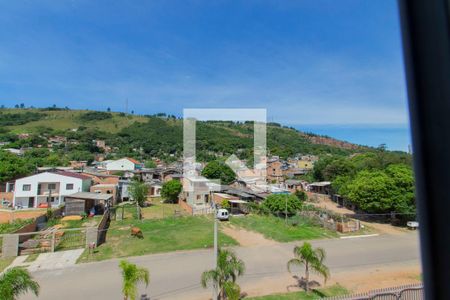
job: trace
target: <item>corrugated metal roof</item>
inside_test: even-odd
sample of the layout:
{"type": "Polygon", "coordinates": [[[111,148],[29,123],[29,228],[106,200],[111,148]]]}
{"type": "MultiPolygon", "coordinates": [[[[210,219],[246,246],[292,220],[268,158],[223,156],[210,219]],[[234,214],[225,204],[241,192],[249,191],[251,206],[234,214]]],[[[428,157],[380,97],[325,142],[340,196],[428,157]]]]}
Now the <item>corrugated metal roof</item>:
{"type": "Polygon", "coordinates": [[[110,194],[92,193],[90,192],[79,192],[66,196],[66,198],[88,199],[91,200],[108,200],[112,198],[113,196],[114,195],[110,194]]]}

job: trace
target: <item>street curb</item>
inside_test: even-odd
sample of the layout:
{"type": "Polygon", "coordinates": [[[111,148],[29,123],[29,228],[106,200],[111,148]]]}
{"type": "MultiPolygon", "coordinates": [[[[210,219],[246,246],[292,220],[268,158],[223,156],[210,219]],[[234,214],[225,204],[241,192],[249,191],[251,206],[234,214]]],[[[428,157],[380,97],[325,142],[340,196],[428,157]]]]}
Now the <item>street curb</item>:
{"type": "Polygon", "coordinates": [[[360,238],[370,237],[379,236],[379,234],[369,234],[367,235],[363,235],[349,236],[345,236],[339,238],[341,239],[345,239],[360,238]]]}

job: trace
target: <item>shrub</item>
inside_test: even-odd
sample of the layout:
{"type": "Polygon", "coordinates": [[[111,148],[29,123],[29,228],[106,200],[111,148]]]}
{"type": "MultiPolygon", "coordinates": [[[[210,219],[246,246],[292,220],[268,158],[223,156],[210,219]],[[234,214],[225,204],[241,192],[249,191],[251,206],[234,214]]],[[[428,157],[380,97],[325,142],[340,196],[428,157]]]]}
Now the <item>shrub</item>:
{"type": "Polygon", "coordinates": [[[272,213],[282,213],[293,214],[302,208],[302,204],[300,200],[294,195],[290,194],[270,194],[263,203],[262,206],[267,209],[272,213]]]}

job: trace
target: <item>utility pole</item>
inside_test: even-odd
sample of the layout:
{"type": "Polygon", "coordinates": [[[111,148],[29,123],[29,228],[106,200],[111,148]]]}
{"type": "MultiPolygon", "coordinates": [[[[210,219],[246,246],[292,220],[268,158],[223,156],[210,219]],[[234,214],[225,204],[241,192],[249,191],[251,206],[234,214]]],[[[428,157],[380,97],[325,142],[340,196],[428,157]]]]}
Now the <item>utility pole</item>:
{"type": "Polygon", "coordinates": [[[285,200],[285,223],[287,226],[287,201],[288,197],[286,195],[285,200]]]}
{"type": "MultiPolygon", "coordinates": [[[[218,269],[217,268],[218,250],[218,230],[217,211],[217,205],[215,205],[214,214],[214,259],[214,270],[218,269]]],[[[219,299],[218,298],[217,288],[216,284],[213,284],[213,295],[212,299],[215,300],[219,299]]]]}

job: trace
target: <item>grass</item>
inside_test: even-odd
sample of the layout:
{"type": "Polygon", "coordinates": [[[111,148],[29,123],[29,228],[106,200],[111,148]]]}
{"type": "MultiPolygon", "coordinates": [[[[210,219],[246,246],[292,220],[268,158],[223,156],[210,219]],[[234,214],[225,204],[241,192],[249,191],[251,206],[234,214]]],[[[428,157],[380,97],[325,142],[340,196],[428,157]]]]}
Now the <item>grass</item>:
{"type": "Polygon", "coordinates": [[[15,257],[9,257],[7,258],[0,258],[0,272],[2,272],[4,270],[14,261],[15,257]]]}
{"type": "Polygon", "coordinates": [[[148,207],[142,208],[142,217],[145,219],[159,219],[169,217],[173,217],[175,213],[175,210],[179,211],[181,214],[185,213],[180,207],[178,204],[162,203],[160,203],[160,200],[161,199],[157,198],[152,200],[152,205],[148,207]]]}
{"type": "Polygon", "coordinates": [[[28,256],[25,260],[24,262],[32,262],[36,260],[39,255],[39,253],[34,253],[36,254],[32,254],[28,255],[28,256]]]}
{"type": "Polygon", "coordinates": [[[248,215],[244,217],[235,217],[230,219],[231,224],[242,227],[246,229],[258,232],[262,234],[267,238],[282,242],[287,242],[299,240],[306,240],[323,238],[336,237],[337,233],[321,227],[312,223],[305,219],[296,226],[286,225],[284,219],[272,216],[254,215],[248,215]]]}
{"type": "Polygon", "coordinates": [[[337,284],[333,286],[326,288],[314,290],[309,293],[303,291],[287,293],[270,295],[258,297],[247,298],[245,299],[252,300],[303,300],[318,299],[335,296],[345,295],[349,293],[347,289],[337,284]]]}
{"type": "MultiPolygon", "coordinates": [[[[168,218],[157,220],[136,220],[128,219],[120,221],[112,221],[108,231],[106,243],[98,247],[93,254],[89,254],[89,251],[85,251],[78,261],[80,262],[98,261],[112,258],[121,257],[136,256],[148,254],[181,250],[187,250],[205,248],[209,248],[213,246],[213,224],[212,219],[204,216],[194,217],[190,216],[188,217],[168,218]],[[133,226],[139,227],[142,231],[144,237],[141,239],[130,235],[130,228],[133,226]]],[[[219,233],[219,244],[222,246],[237,245],[236,241],[222,233],[219,233]]]]}
{"type": "Polygon", "coordinates": [[[71,220],[61,221],[61,219],[59,219],[61,224],[62,224],[64,229],[80,228],[97,226],[103,216],[104,215],[97,215],[93,217],[87,217],[80,220],[71,220]]]}
{"type": "Polygon", "coordinates": [[[46,114],[48,115],[40,120],[27,123],[22,125],[9,126],[7,127],[15,133],[30,132],[34,132],[36,128],[41,126],[53,128],[57,130],[64,130],[76,128],[80,126],[84,126],[89,128],[93,128],[104,131],[114,133],[118,132],[122,129],[129,126],[135,122],[146,122],[146,118],[142,116],[134,116],[130,115],[126,116],[122,116],[117,113],[112,113],[113,117],[111,119],[89,122],[84,122],[79,119],[79,116],[87,112],[86,110],[52,111],[24,110],[25,109],[9,109],[1,111],[4,113],[24,113],[27,111],[31,111],[46,114]]]}
{"type": "Polygon", "coordinates": [[[6,223],[0,224],[0,234],[6,234],[11,233],[21,228],[22,227],[31,223],[35,220],[31,219],[18,219],[10,223],[6,223]]]}

